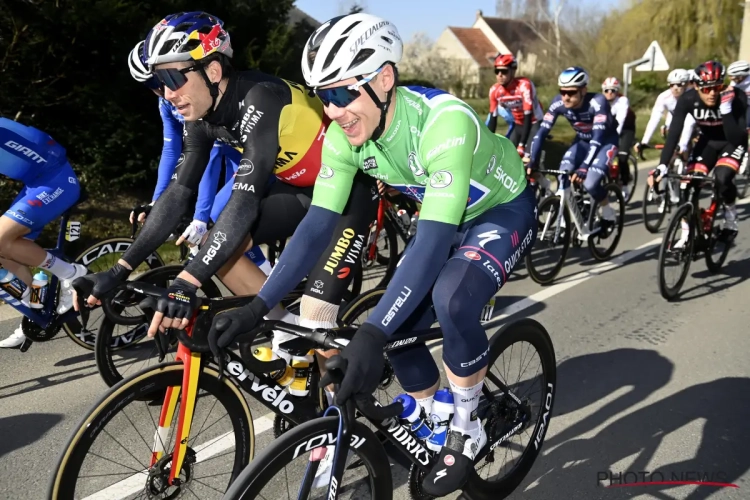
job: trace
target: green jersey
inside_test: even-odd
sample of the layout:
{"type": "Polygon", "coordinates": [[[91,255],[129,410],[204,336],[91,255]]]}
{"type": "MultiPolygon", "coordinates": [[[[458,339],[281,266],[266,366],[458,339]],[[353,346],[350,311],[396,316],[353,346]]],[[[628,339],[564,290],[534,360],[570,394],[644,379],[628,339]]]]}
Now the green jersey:
{"type": "Polygon", "coordinates": [[[421,202],[420,219],[456,224],[469,220],[498,205],[509,202],[518,196],[526,186],[525,169],[515,147],[507,138],[496,135],[485,126],[471,107],[456,97],[441,90],[418,87],[397,87],[395,95],[395,113],[391,124],[377,141],[368,140],[363,146],[352,146],[340,126],[334,122],[328,128],[324,141],[321,170],[316,180],[312,204],[341,214],[347,202],[355,173],[360,170],[421,202]]]}

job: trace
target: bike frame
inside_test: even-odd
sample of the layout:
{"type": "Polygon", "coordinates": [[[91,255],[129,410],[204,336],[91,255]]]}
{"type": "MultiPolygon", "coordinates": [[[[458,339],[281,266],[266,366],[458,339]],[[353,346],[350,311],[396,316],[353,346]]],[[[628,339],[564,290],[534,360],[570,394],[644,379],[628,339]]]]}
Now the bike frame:
{"type": "MultiPolygon", "coordinates": [[[[58,293],[58,286],[59,280],[55,275],[51,275],[48,285],[48,292],[44,303],[41,309],[33,309],[22,304],[20,300],[16,299],[0,288],[0,298],[16,310],[32,321],[42,329],[46,329],[54,324],[63,324],[79,314],[72,309],[61,316],[55,315],[55,305],[58,293]]],[[[58,258],[65,260],[63,249],[65,244],[66,238],[75,236],[76,239],[80,233],[80,223],[74,222],[69,223],[70,211],[66,211],[62,216],[59,226],[57,241],[55,247],[51,249],[46,249],[49,253],[58,258]]]]}
{"type": "MultiPolygon", "coordinates": [[[[543,174],[553,174],[565,177],[560,180],[560,186],[556,194],[562,199],[561,204],[563,209],[567,209],[572,218],[580,239],[584,241],[588,238],[598,233],[600,228],[588,231],[595,217],[594,210],[590,210],[588,221],[583,222],[583,216],[578,206],[573,197],[573,188],[572,183],[567,182],[568,186],[564,188],[567,178],[571,175],[568,171],[554,170],[539,170],[543,174]]],[[[557,213],[555,233],[553,241],[558,242],[560,237],[561,227],[563,220],[563,211],[561,210],[557,213]]],[[[541,233],[537,238],[543,240],[551,222],[548,218],[541,233]]]]}

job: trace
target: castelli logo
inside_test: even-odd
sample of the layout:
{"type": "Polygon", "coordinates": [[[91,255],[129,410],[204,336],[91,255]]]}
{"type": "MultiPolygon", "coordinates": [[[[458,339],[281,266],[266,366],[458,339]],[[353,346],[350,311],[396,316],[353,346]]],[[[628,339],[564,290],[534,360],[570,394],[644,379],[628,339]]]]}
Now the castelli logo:
{"type": "Polygon", "coordinates": [[[476,252],[472,251],[468,251],[464,254],[468,259],[472,260],[477,261],[481,259],[481,256],[476,252]]]}

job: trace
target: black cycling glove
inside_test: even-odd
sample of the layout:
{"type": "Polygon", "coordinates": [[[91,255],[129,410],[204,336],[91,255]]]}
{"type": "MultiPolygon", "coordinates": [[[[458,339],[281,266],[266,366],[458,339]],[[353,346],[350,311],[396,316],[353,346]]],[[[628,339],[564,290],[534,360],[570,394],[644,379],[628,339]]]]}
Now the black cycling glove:
{"type": "Polygon", "coordinates": [[[250,332],[263,318],[270,310],[266,305],[262,299],[256,297],[251,303],[245,306],[229,310],[218,313],[213,319],[208,337],[209,347],[216,360],[221,359],[220,353],[222,348],[225,348],[233,343],[236,337],[242,334],[250,332]]]}
{"type": "Polygon", "coordinates": [[[77,292],[79,304],[85,303],[89,295],[93,295],[96,299],[101,300],[108,295],[122,283],[125,282],[132,271],[116,262],[109,270],[93,274],[86,275],[73,281],[73,287],[77,292]]]}
{"type": "Polygon", "coordinates": [[[164,318],[177,319],[191,319],[198,302],[196,295],[197,286],[187,281],[177,277],[170,286],[158,300],[156,310],[164,314],[164,318]]]}
{"type": "MultiPolygon", "coordinates": [[[[383,350],[388,337],[375,326],[365,323],[358,330],[349,344],[342,350],[340,355],[334,356],[326,363],[327,367],[345,368],[345,373],[336,396],[336,404],[342,406],[348,398],[363,399],[369,398],[377,388],[382,378],[384,367],[384,359],[383,350]],[[341,362],[340,357],[347,361],[343,367],[341,362]]],[[[324,387],[332,383],[334,378],[327,371],[320,381],[320,386],[324,387]]]]}

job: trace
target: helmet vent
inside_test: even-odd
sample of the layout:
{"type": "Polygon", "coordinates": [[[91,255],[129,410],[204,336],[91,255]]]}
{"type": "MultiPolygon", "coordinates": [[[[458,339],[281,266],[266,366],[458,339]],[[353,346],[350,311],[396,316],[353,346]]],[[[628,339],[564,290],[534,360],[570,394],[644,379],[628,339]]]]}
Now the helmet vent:
{"type": "Polygon", "coordinates": [[[369,57],[376,52],[372,49],[362,49],[357,55],[352,62],[348,68],[347,71],[352,69],[358,66],[369,58],[369,57]]]}
{"type": "Polygon", "coordinates": [[[344,42],[347,40],[343,37],[338,39],[334,44],[332,48],[329,52],[328,56],[324,62],[323,69],[325,69],[329,67],[335,58],[344,42]]]}
{"type": "Polygon", "coordinates": [[[347,29],[342,32],[342,35],[346,35],[348,33],[355,27],[361,23],[361,21],[357,21],[357,22],[351,24],[347,29]]]}

